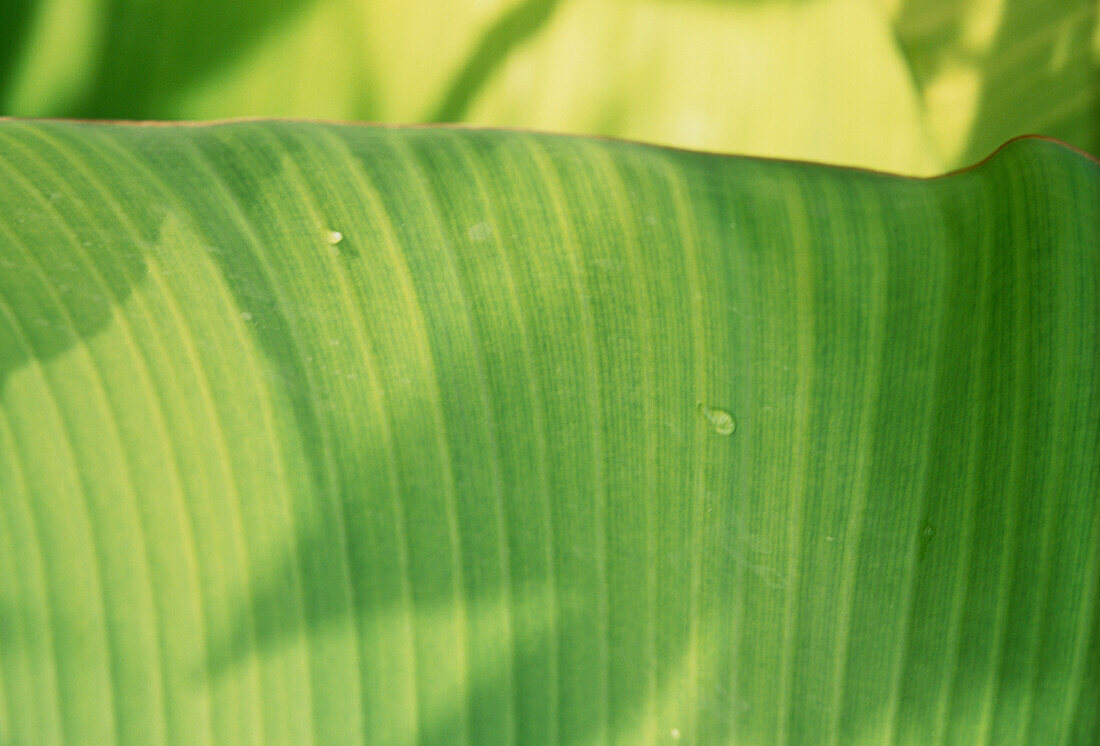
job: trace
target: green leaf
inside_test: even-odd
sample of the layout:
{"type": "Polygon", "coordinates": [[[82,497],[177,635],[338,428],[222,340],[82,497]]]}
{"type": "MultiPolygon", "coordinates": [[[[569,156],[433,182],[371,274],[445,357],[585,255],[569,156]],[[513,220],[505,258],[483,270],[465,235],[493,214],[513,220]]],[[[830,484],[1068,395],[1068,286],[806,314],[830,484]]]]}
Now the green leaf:
{"type": "Polygon", "coordinates": [[[38,0],[30,23],[26,0],[10,0],[12,22],[0,50],[0,113],[17,116],[179,120],[263,116],[399,122],[448,121],[613,136],[708,150],[811,160],[926,175],[969,165],[1011,136],[1044,133],[1096,154],[1100,149],[1100,27],[1096,0],[322,0],[137,2],[133,0],[38,0]]]}
{"type": "Polygon", "coordinates": [[[810,2],[733,2],[594,0],[564,4],[540,37],[511,56],[495,78],[473,100],[466,119],[476,124],[530,127],[549,131],[595,133],[718,151],[840,163],[915,173],[943,172],[944,168],[924,127],[924,112],[888,18],[876,5],[859,0],[821,0],[810,2]]]}
{"type": "Polygon", "coordinates": [[[1100,146],[1100,24],[1096,0],[829,0],[754,2],[746,0],[588,0],[564,4],[540,37],[511,56],[498,75],[473,98],[466,120],[477,123],[624,136],[639,140],[729,152],[830,162],[925,175],[969,165],[1012,136],[1035,133],[1058,137],[1094,153],[1100,146]]]}
{"type": "Polygon", "coordinates": [[[1100,165],[1061,145],[1036,138],[1012,142],[976,168],[931,180],[526,133],[271,123],[146,127],[10,122],[0,123],[0,743],[739,743],[1092,743],[1100,715],[1100,165]]]}
{"type": "MultiPolygon", "coordinates": [[[[502,14],[508,15],[513,0],[367,0],[277,0],[257,3],[238,0],[176,0],[166,3],[125,0],[37,0],[34,21],[24,34],[26,50],[7,78],[0,76],[0,114],[120,119],[205,119],[250,116],[286,116],[413,121],[424,116],[465,62],[479,36],[502,14]]],[[[522,25],[504,28],[508,36],[522,25]]]]}
{"type": "Polygon", "coordinates": [[[950,165],[969,164],[1012,136],[1027,132],[1051,135],[1094,153],[1100,152],[1100,3],[1095,0],[1010,0],[1004,3],[981,0],[908,0],[899,4],[894,24],[927,112],[927,120],[941,157],[950,165]]]}

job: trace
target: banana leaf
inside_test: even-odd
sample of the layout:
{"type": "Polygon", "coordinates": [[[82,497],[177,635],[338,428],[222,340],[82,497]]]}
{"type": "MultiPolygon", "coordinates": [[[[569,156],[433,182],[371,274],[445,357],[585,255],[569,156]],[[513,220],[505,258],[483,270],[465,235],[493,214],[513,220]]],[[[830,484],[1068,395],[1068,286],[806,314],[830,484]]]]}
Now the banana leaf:
{"type": "Polygon", "coordinates": [[[1100,163],[1059,143],[1036,138],[1012,141],[974,168],[927,180],[809,164],[712,155],[613,141],[502,131],[256,122],[206,126],[135,126],[7,121],[0,124],[0,744],[658,743],[815,744],[911,743],[1094,744],[1100,718],[1100,163]]]}

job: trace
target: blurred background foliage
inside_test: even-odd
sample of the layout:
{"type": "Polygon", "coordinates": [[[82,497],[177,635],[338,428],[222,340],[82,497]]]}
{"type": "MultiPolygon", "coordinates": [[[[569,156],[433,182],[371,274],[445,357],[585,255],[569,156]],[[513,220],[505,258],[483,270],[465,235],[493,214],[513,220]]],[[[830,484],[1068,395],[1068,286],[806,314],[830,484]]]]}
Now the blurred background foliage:
{"type": "Polygon", "coordinates": [[[1100,32],[1097,0],[0,0],[0,114],[15,116],[182,120],[246,117],[290,117],[399,123],[453,122],[614,136],[702,149],[822,161],[928,175],[974,162],[1014,135],[1049,134],[1095,154],[1100,150],[1100,32]]]}

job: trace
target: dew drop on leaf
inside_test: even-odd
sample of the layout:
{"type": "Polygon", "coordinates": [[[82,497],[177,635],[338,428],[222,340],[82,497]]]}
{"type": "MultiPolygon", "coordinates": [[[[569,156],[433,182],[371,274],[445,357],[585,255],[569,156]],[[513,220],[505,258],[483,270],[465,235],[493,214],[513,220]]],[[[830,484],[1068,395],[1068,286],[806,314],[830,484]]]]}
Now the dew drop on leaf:
{"type": "Polygon", "coordinates": [[[481,222],[471,226],[468,230],[468,236],[472,241],[479,242],[487,240],[493,234],[492,226],[486,222],[481,222]]]}
{"type": "Polygon", "coordinates": [[[343,235],[340,231],[334,230],[330,230],[327,234],[326,238],[328,243],[331,245],[336,245],[340,243],[343,239],[343,235]]]}
{"type": "Polygon", "coordinates": [[[735,421],[730,413],[724,410],[700,404],[700,410],[712,427],[714,431],[720,435],[727,436],[732,435],[736,427],[735,421]]]}

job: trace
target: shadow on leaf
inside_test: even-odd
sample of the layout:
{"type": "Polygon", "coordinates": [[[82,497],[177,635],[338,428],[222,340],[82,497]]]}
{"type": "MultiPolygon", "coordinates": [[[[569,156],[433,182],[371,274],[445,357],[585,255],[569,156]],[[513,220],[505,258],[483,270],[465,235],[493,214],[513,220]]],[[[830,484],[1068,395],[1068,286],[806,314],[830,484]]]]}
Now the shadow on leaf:
{"type": "Polygon", "coordinates": [[[124,228],[109,206],[98,200],[99,193],[90,183],[95,167],[79,151],[79,145],[62,133],[57,139],[40,129],[21,129],[13,123],[5,127],[0,139],[5,146],[5,158],[0,161],[0,266],[0,387],[10,372],[32,358],[44,363],[102,330],[147,271],[142,253],[156,240],[158,217],[154,217],[145,205],[136,204],[131,215],[139,232],[135,234],[124,228]]]}

